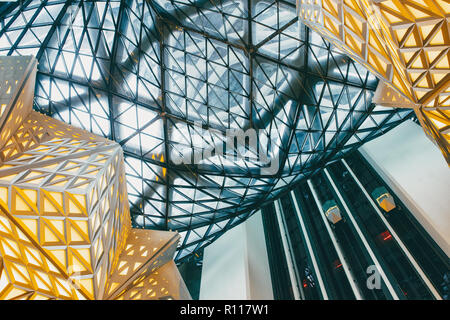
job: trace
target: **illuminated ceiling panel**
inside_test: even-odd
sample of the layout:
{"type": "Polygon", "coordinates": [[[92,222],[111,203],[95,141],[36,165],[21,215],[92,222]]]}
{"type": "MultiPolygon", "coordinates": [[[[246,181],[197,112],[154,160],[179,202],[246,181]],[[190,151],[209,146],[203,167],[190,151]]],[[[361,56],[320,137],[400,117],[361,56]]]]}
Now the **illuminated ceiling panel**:
{"type": "MultiPolygon", "coordinates": [[[[136,227],[178,230],[182,237],[177,255],[178,262],[212,242],[225,231],[243,221],[258,208],[326,164],[389,130],[413,114],[410,110],[383,108],[370,103],[377,84],[376,78],[360,65],[333,48],[316,33],[299,24],[294,1],[204,1],[25,1],[22,8],[13,3],[0,7],[0,55],[36,55],[39,62],[36,90],[35,109],[71,124],[117,141],[124,151],[132,224],[136,227]],[[176,158],[190,159],[228,141],[223,135],[229,129],[250,129],[259,129],[258,149],[264,150],[280,168],[273,173],[265,174],[265,162],[255,156],[255,150],[246,150],[246,157],[239,159],[225,155],[213,155],[196,164],[177,163],[176,158]]],[[[242,151],[242,145],[235,145],[236,152],[242,151]]]]}

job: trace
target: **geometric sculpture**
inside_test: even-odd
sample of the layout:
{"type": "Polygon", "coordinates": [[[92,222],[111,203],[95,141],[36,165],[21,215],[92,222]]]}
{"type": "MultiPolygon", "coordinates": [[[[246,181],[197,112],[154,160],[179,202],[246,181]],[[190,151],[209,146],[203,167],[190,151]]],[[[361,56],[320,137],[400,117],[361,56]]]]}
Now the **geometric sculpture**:
{"type": "MultiPolygon", "coordinates": [[[[131,230],[131,226],[122,150],[119,144],[38,113],[31,110],[36,64],[35,58],[25,57],[23,67],[27,72],[15,73],[16,90],[6,89],[1,101],[5,104],[0,124],[4,131],[0,135],[0,261],[0,299],[104,299],[116,297],[105,293],[115,285],[124,292],[143,281],[172,258],[179,238],[177,233],[167,233],[148,230],[131,230]],[[120,278],[121,267],[131,259],[141,263],[139,268],[128,271],[126,279],[120,278]]],[[[1,57],[0,68],[8,67],[18,61],[16,57],[1,57]]],[[[172,274],[172,279],[179,280],[179,275],[177,269],[172,274]]]]}
{"type": "Polygon", "coordinates": [[[151,274],[153,276],[146,277],[139,284],[117,297],[117,300],[152,300],[156,299],[167,300],[190,300],[191,297],[187,288],[182,278],[180,277],[176,278],[172,275],[179,273],[174,261],[170,261],[151,274]]]}
{"type": "Polygon", "coordinates": [[[37,64],[36,60],[24,56],[11,58],[7,57],[0,57],[0,145],[0,149],[4,144],[17,129],[19,125],[23,120],[32,110],[32,102],[34,96],[35,80],[35,75],[37,68],[37,64]]]}
{"type": "MultiPolygon", "coordinates": [[[[125,244],[126,236],[131,227],[124,179],[123,158],[120,145],[81,131],[33,111],[18,131],[6,145],[6,151],[9,155],[12,147],[16,150],[29,141],[38,146],[6,158],[0,170],[0,194],[5,217],[9,219],[9,225],[13,224],[20,228],[28,240],[37,243],[55,268],[76,282],[82,295],[87,299],[100,298],[109,274],[117,261],[117,257],[125,244]]],[[[58,292],[50,290],[56,299],[58,292]]]]}
{"type": "Polygon", "coordinates": [[[178,233],[163,231],[151,231],[143,229],[132,229],[131,233],[129,234],[126,247],[121,254],[119,258],[119,265],[111,276],[106,291],[106,299],[123,299],[127,300],[150,299],[155,298],[161,295],[174,299],[179,298],[185,299],[190,297],[182,279],[177,280],[172,277],[163,270],[173,270],[171,266],[161,270],[160,268],[173,264],[174,270],[177,270],[172,258],[175,252],[178,239],[178,233]],[[163,276],[158,275],[163,272],[163,276]]]}
{"type": "Polygon", "coordinates": [[[386,99],[386,94],[379,94],[379,100],[376,93],[373,102],[385,106],[413,108],[424,130],[439,146],[448,163],[450,163],[450,110],[450,51],[449,47],[450,39],[448,18],[450,11],[447,1],[441,0],[428,1],[396,0],[300,0],[298,4],[298,13],[302,22],[328,39],[337,47],[377,75],[383,82],[378,88],[384,92],[389,88],[401,95],[400,99],[393,94],[389,95],[392,100],[386,99]]]}

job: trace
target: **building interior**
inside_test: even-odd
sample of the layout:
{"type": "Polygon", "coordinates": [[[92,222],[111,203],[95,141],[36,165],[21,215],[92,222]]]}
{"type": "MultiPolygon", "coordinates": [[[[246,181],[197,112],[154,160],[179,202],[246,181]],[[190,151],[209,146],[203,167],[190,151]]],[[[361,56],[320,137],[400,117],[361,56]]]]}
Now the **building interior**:
{"type": "Polygon", "coordinates": [[[24,0],[0,2],[0,300],[446,300],[450,300],[450,3],[446,0],[114,0],[97,1],[24,0]]]}

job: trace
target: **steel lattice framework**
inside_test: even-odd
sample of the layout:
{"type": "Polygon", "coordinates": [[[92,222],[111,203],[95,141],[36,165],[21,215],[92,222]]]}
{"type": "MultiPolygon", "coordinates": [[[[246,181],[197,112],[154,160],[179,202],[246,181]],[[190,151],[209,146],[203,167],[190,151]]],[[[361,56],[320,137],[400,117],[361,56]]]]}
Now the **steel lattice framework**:
{"type": "Polygon", "coordinates": [[[273,199],[322,167],[392,128],[413,115],[411,110],[386,108],[371,104],[378,80],[363,67],[332,47],[317,34],[299,24],[294,1],[212,1],[139,1],[26,1],[21,5],[14,3],[0,6],[0,55],[35,55],[39,62],[36,90],[35,109],[58,119],[116,141],[123,147],[124,152],[131,214],[133,227],[178,230],[182,236],[176,259],[181,261],[213,241],[225,231],[242,222],[263,204],[273,199]],[[262,174],[264,165],[254,151],[236,143],[236,153],[244,151],[246,157],[241,160],[219,155],[204,158],[200,164],[175,164],[173,158],[182,155],[187,159],[225,142],[221,135],[229,129],[260,129],[259,146],[273,159],[277,159],[280,168],[274,175],[262,174]],[[199,133],[199,121],[204,131],[199,133]]]}

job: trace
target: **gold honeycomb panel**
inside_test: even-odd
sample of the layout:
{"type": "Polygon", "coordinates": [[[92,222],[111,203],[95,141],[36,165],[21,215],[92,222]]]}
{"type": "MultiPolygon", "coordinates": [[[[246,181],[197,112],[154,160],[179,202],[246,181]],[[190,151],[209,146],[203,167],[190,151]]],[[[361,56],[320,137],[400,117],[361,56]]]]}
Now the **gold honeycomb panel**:
{"type": "Polygon", "coordinates": [[[449,26],[450,8],[448,1],[440,0],[298,0],[298,13],[301,21],[326,38],[338,48],[366,67],[385,83],[378,86],[385,92],[384,86],[389,86],[403,97],[390,101],[387,96],[380,95],[374,102],[383,105],[394,107],[410,107],[414,109],[424,130],[438,145],[447,161],[450,165],[449,131],[450,127],[450,30],[449,26]]]}
{"type": "Polygon", "coordinates": [[[25,56],[21,57],[0,57],[0,147],[2,147],[5,143],[17,129],[20,124],[28,115],[32,110],[35,84],[35,80],[37,69],[37,60],[30,56],[25,56]]]}
{"type": "MultiPolygon", "coordinates": [[[[1,133],[0,158],[0,299],[101,299],[112,298],[140,283],[172,260],[179,237],[178,233],[131,229],[122,149],[117,143],[71,126],[31,110],[36,62],[33,58],[29,57],[11,69],[11,79],[19,79],[12,85],[0,88],[0,101],[5,105],[0,116],[1,133]]],[[[170,279],[170,273],[176,283],[182,281],[173,263],[174,268],[167,268],[165,279],[170,279]]],[[[1,57],[0,69],[20,60],[15,57],[1,57]]],[[[142,295],[142,299],[153,299],[154,295],[142,295]]]]}
{"type": "MultiPolygon", "coordinates": [[[[107,281],[107,276],[113,269],[120,253],[124,246],[130,227],[129,211],[127,202],[122,150],[118,145],[103,139],[83,139],[84,132],[73,132],[64,128],[65,124],[33,112],[21,127],[32,127],[42,134],[40,143],[27,150],[19,143],[15,146],[21,146],[24,151],[13,155],[0,167],[0,188],[4,209],[8,211],[9,219],[22,228],[24,233],[45,251],[56,266],[75,281],[87,299],[101,298],[107,281]],[[47,126],[47,130],[42,131],[42,126],[35,126],[36,122],[47,126]]],[[[39,142],[34,131],[28,130],[29,135],[39,142]]]]}
{"type": "Polygon", "coordinates": [[[165,300],[190,300],[191,298],[190,294],[174,262],[170,261],[146,277],[141,281],[117,297],[116,300],[150,300],[154,299],[165,300]]]}
{"type": "Polygon", "coordinates": [[[114,299],[129,289],[138,285],[162,266],[171,261],[175,252],[180,235],[174,232],[139,229],[132,229],[128,237],[126,246],[119,257],[117,267],[109,278],[108,284],[106,290],[108,299],[114,299]]]}

